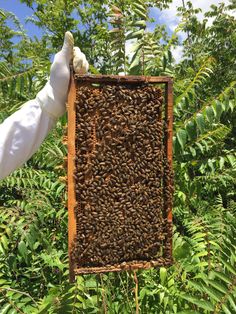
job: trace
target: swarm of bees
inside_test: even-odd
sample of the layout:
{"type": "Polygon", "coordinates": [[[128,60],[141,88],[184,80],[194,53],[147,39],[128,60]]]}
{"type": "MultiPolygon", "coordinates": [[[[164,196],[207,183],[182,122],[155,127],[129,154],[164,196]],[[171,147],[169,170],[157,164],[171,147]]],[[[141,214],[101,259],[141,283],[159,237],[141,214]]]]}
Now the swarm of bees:
{"type": "Polygon", "coordinates": [[[173,188],[172,171],[167,161],[165,149],[165,122],[163,118],[163,101],[162,90],[158,87],[148,84],[130,85],[126,83],[122,85],[112,84],[105,84],[95,87],[91,85],[83,85],[77,86],[76,97],[76,136],[75,140],[76,148],[74,180],[75,178],[76,196],[75,214],[77,221],[77,237],[75,242],[74,259],[78,267],[99,267],[120,264],[137,261],[161,261],[162,266],[171,259],[170,252],[170,225],[167,221],[167,209],[172,201],[173,188]]]}

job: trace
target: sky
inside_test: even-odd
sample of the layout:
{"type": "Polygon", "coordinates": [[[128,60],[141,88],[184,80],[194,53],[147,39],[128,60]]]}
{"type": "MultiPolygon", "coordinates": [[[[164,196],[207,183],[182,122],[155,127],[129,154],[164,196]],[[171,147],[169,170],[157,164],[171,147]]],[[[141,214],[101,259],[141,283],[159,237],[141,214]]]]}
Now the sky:
{"type": "Polygon", "coordinates": [[[31,37],[35,37],[33,36],[40,37],[42,34],[42,30],[37,27],[33,23],[29,22],[26,23],[26,18],[32,16],[33,12],[33,10],[27,7],[26,4],[20,2],[20,0],[0,0],[0,8],[11,12],[15,14],[23,26],[26,31],[26,33],[31,37]]]}
{"type": "MultiPolygon", "coordinates": [[[[173,32],[176,28],[180,22],[180,18],[177,14],[177,7],[182,6],[183,3],[182,0],[173,0],[173,1],[169,8],[161,11],[157,9],[153,9],[151,13],[152,17],[158,18],[158,21],[162,24],[167,24],[169,28],[169,31],[173,32]]],[[[199,20],[202,20],[204,16],[204,13],[210,10],[210,6],[213,5],[217,5],[222,2],[226,4],[226,5],[230,3],[230,1],[228,0],[192,0],[193,7],[196,8],[201,8],[202,12],[197,15],[199,20]]],[[[182,50],[183,50],[181,45],[180,45],[175,48],[172,51],[173,56],[177,63],[180,61],[182,54],[182,50]]],[[[178,33],[180,41],[184,39],[185,35],[182,31],[178,33]]],[[[236,13],[234,15],[236,18],[236,13]]],[[[185,3],[187,2],[186,0],[185,3]]]]}
{"type": "MultiPolygon", "coordinates": [[[[0,8],[13,12],[18,18],[24,27],[27,33],[31,37],[35,36],[40,37],[42,34],[42,30],[35,26],[33,23],[29,22],[25,23],[26,18],[32,15],[33,11],[24,4],[19,1],[21,0],[0,0],[0,8]]],[[[162,11],[158,9],[151,9],[150,16],[154,18],[162,24],[168,25],[168,32],[170,33],[174,31],[177,26],[180,22],[180,18],[177,14],[177,7],[182,5],[182,0],[173,0],[173,1],[169,8],[162,11]]],[[[202,12],[198,14],[198,19],[202,20],[205,12],[209,10],[212,4],[218,5],[221,1],[228,5],[229,0],[192,0],[193,8],[201,8],[202,12]]],[[[182,46],[180,45],[173,49],[172,53],[177,63],[181,59],[182,53],[182,46]]],[[[180,41],[184,39],[185,34],[180,32],[178,33],[180,41]]],[[[154,28],[154,24],[149,24],[150,29],[154,28]]]]}

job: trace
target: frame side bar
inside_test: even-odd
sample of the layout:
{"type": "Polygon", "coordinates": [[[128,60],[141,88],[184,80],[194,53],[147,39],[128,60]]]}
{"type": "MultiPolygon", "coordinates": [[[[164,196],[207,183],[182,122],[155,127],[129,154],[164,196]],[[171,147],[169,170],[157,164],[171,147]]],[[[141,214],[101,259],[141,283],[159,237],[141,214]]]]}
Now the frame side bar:
{"type": "MultiPolygon", "coordinates": [[[[173,143],[173,80],[172,80],[167,83],[166,93],[167,101],[166,112],[165,112],[167,123],[167,141],[166,145],[167,145],[166,149],[167,154],[167,158],[171,168],[172,170],[173,164],[173,147],[172,149],[173,143]]],[[[172,208],[168,208],[167,218],[168,222],[172,223],[172,208]]]]}
{"type": "Polygon", "coordinates": [[[76,236],[76,220],[74,212],[74,208],[76,203],[75,189],[74,174],[75,163],[74,159],[75,153],[75,140],[76,118],[75,108],[74,104],[76,99],[76,90],[73,72],[71,70],[71,74],[70,87],[68,97],[68,244],[69,262],[70,282],[73,282],[75,279],[75,273],[74,271],[75,267],[72,255],[74,245],[74,241],[76,236]]]}

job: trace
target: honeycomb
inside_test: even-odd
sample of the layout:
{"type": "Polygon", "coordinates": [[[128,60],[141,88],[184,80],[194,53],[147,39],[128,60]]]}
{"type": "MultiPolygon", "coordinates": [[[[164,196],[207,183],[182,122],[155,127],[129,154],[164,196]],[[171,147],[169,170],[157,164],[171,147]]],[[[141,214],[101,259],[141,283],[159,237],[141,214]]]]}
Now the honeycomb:
{"type": "Polygon", "coordinates": [[[75,148],[73,177],[75,197],[74,216],[76,227],[76,233],[71,254],[71,260],[77,273],[87,273],[170,265],[172,261],[171,244],[172,223],[168,218],[168,214],[172,206],[173,182],[173,175],[170,161],[167,157],[168,130],[165,110],[166,100],[162,90],[157,84],[145,82],[131,84],[128,80],[124,83],[117,81],[99,83],[85,82],[81,79],[76,81],[76,98],[74,103],[75,115],[75,123],[74,144],[75,148]]]}

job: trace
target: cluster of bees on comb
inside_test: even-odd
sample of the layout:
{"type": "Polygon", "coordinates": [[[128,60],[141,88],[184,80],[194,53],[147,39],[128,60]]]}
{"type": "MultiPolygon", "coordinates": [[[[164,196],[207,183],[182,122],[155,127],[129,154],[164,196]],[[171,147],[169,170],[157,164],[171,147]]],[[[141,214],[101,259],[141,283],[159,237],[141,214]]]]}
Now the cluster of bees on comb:
{"type": "Polygon", "coordinates": [[[74,175],[76,200],[75,213],[77,224],[77,233],[73,258],[78,267],[102,267],[121,264],[128,262],[157,261],[162,265],[168,264],[171,259],[170,246],[170,225],[167,221],[167,207],[172,203],[172,172],[166,157],[165,146],[166,137],[165,123],[163,117],[163,98],[161,88],[149,84],[130,85],[105,84],[97,86],[82,84],[77,86],[75,103],[76,109],[76,131],[75,142],[76,150],[74,175]]]}

